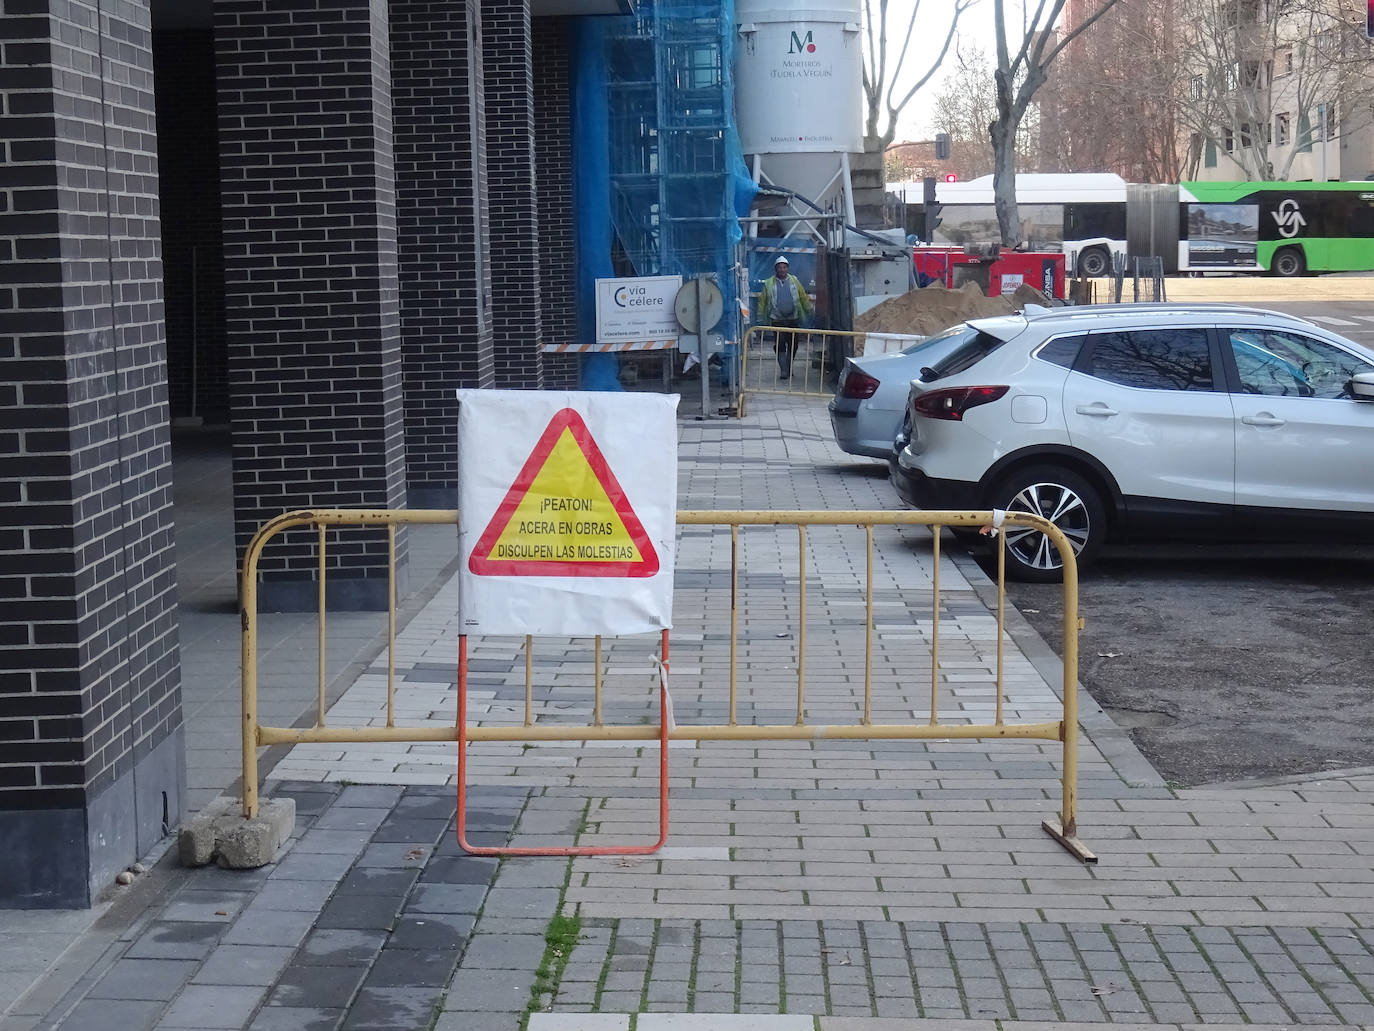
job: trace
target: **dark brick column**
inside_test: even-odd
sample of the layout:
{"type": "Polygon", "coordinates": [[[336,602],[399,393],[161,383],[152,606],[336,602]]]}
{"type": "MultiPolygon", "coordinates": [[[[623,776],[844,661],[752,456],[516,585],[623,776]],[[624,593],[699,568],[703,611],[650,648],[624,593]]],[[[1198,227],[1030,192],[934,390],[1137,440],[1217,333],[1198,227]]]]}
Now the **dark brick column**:
{"type": "Polygon", "coordinates": [[[396,201],[409,505],[418,508],[451,508],[457,505],[456,388],[494,386],[491,251],[479,0],[394,0],[390,3],[392,84],[395,124],[396,201]]]}
{"type": "MultiPolygon", "coordinates": [[[[385,0],[214,0],[234,467],[236,541],[240,556],[259,525],[284,511],[312,507],[402,508],[405,470],[392,149],[388,22],[385,0]]],[[[327,579],[331,603],[347,608],[383,608],[388,595],[385,537],[348,531],[347,547],[331,547],[327,579]]],[[[313,609],[316,599],[314,533],[302,530],[274,550],[263,578],[263,609],[313,609]]],[[[400,533],[397,567],[403,575],[407,548],[400,533]]]]}
{"type": "MultiPolygon", "coordinates": [[[[537,181],[537,237],[540,310],[542,337],[546,343],[571,343],[576,341],[576,304],[574,293],[575,246],[572,213],[572,178],[570,90],[567,22],[561,18],[536,18],[533,23],[532,43],[533,63],[535,169],[537,181]]],[[[546,353],[543,357],[543,381],[547,388],[575,388],[578,384],[578,362],[577,357],[546,353]]]]}
{"type": "MultiPolygon", "coordinates": [[[[483,54],[489,189],[493,221],[499,228],[492,242],[493,307],[496,387],[537,389],[543,385],[541,363],[540,267],[538,257],[538,212],[536,204],[535,124],[530,13],[530,0],[483,0],[483,54]]],[[[570,274],[570,266],[557,271],[561,278],[570,274]]]]}
{"type": "Polygon", "coordinates": [[[185,777],[176,606],[149,9],[138,0],[103,7],[79,0],[0,5],[0,109],[6,116],[0,147],[0,679],[0,837],[5,858],[0,907],[43,908],[88,906],[122,868],[148,852],[180,818],[185,777]]]}

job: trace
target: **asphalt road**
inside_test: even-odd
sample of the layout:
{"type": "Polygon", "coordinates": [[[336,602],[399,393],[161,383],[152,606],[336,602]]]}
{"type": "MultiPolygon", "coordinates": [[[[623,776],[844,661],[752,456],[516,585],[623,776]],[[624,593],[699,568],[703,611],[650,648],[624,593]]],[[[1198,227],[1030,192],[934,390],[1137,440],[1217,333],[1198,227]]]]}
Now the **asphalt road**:
{"type": "MultiPolygon", "coordinates": [[[[1131,737],[1164,778],[1180,785],[1305,774],[1374,764],[1374,548],[1142,546],[1112,549],[1081,580],[1080,680],[1092,696],[1131,737]]],[[[1053,649],[1060,651],[1061,612],[1058,585],[1008,584],[1008,597],[1053,649]]]]}
{"type": "MultiPolygon", "coordinates": [[[[1079,606],[1087,624],[1080,637],[1080,679],[1097,702],[1113,716],[1166,779],[1184,785],[1312,773],[1374,764],[1374,549],[1324,541],[1307,545],[1132,546],[1107,549],[1097,565],[1082,576],[1079,606]]],[[[1374,348],[1374,302],[1327,302],[1320,304],[1266,304],[1308,318],[1374,348]]],[[[1009,598],[1052,647],[1059,651],[1059,586],[1009,584],[1009,598]]]]}

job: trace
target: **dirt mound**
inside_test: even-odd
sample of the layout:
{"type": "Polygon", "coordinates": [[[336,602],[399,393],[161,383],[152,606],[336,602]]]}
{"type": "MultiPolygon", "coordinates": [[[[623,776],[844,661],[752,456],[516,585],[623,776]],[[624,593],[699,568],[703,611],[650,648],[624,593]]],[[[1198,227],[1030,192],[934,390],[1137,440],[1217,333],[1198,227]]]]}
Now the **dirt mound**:
{"type": "Polygon", "coordinates": [[[1010,313],[1022,310],[1028,302],[1048,306],[1051,302],[1038,290],[1022,283],[1013,294],[998,297],[986,298],[978,284],[970,282],[953,291],[935,283],[886,300],[855,319],[855,330],[864,332],[932,335],[968,319],[1010,313]]]}

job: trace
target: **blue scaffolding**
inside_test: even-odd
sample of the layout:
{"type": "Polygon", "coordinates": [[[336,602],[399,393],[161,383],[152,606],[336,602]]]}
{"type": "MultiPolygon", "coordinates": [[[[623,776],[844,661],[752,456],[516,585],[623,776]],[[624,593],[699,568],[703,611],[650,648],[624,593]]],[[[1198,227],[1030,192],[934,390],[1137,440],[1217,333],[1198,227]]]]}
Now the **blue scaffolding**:
{"type": "Polygon", "coordinates": [[[574,123],[576,213],[581,254],[579,297],[583,340],[591,341],[591,307],[595,278],[606,276],[714,275],[726,300],[726,318],[718,331],[731,342],[738,338],[737,246],[741,237],[739,217],[747,212],[756,189],[744,165],[735,124],[732,67],[735,25],[733,0],[640,0],[636,15],[583,20],[576,37],[574,123]]]}

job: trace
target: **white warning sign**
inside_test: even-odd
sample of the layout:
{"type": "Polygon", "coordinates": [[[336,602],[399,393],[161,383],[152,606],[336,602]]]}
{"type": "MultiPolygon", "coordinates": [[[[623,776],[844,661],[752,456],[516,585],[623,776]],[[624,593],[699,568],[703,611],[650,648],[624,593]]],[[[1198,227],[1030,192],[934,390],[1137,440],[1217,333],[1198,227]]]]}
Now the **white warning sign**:
{"type": "Polygon", "coordinates": [[[676,395],[459,390],[459,481],[461,569],[460,619],[464,633],[559,635],[623,634],[655,631],[671,626],[672,559],[676,522],[676,395]]]}

